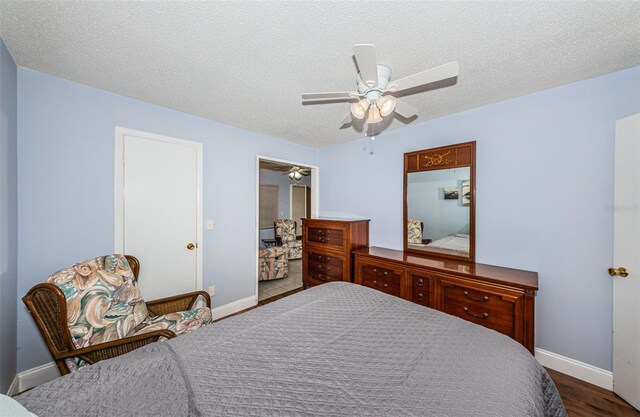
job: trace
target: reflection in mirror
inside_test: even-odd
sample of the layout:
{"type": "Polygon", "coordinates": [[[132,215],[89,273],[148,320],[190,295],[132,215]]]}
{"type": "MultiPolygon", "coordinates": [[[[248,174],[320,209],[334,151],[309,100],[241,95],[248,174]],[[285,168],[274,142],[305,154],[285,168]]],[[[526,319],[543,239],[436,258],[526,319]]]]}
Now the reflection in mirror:
{"type": "Polygon", "coordinates": [[[438,252],[469,256],[470,211],[471,199],[470,174],[470,167],[458,167],[460,168],[415,172],[407,173],[407,243],[409,248],[433,250],[438,252]]]}

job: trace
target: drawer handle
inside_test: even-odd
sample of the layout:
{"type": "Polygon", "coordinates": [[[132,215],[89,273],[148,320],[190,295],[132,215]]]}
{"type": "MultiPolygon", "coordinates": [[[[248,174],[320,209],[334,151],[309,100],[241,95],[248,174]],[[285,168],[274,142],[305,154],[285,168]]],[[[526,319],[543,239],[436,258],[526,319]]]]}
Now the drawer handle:
{"type": "Polygon", "coordinates": [[[419,301],[423,301],[424,299],[424,295],[422,293],[418,293],[418,299],[419,301]]]}
{"type": "Polygon", "coordinates": [[[482,299],[471,296],[469,294],[467,291],[463,291],[465,292],[463,293],[465,297],[474,301],[481,302],[483,303],[489,301],[489,297],[488,296],[484,296],[482,299]]]}
{"type": "Polygon", "coordinates": [[[329,272],[329,268],[325,268],[320,265],[317,265],[317,268],[322,271],[327,272],[329,272]]]}
{"type": "Polygon", "coordinates": [[[489,317],[488,313],[484,313],[480,314],[469,311],[467,307],[464,307],[463,310],[468,314],[474,317],[482,319],[486,319],[489,317]]]}
{"type": "Polygon", "coordinates": [[[388,272],[387,271],[379,272],[375,267],[372,271],[378,275],[388,275],[388,272]]]}
{"type": "Polygon", "coordinates": [[[328,282],[328,278],[324,277],[320,272],[318,275],[318,279],[322,280],[320,281],[328,282]]]}
{"type": "Polygon", "coordinates": [[[417,280],[417,285],[419,286],[423,286],[424,284],[423,278],[422,280],[421,278],[417,280]]]}
{"type": "MultiPolygon", "coordinates": [[[[376,280],[374,280],[373,283],[376,287],[380,288],[380,286],[376,280]]],[[[384,283],[382,286],[382,288],[387,288],[388,286],[388,284],[384,283]]]]}

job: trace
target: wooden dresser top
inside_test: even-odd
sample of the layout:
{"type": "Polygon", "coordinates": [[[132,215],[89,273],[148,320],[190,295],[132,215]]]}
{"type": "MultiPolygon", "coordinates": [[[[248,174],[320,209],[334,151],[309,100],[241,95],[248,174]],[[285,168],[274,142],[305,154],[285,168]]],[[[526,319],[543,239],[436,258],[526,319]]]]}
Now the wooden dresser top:
{"type": "Polygon", "coordinates": [[[408,254],[402,251],[377,247],[370,247],[355,251],[354,253],[384,260],[398,262],[413,266],[430,269],[459,276],[466,276],[470,278],[479,277],[486,280],[500,284],[511,285],[527,289],[538,290],[538,273],[536,272],[522,270],[476,263],[416,256],[408,254]]]}

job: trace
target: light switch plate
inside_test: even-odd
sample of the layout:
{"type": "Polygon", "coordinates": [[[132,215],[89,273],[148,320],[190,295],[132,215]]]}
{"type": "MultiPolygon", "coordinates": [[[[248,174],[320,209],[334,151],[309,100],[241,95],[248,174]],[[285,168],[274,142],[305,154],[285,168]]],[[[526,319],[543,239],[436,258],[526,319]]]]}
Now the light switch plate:
{"type": "Polygon", "coordinates": [[[215,286],[209,286],[208,291],[209,295],[213,298],[215,295],[215,286]]]}
{"type": "Polygon", "coordinates": [[[206,225],[206,230],[213,230],[214,224],[213,225],[213,220],[207,220],[206,225]]]}

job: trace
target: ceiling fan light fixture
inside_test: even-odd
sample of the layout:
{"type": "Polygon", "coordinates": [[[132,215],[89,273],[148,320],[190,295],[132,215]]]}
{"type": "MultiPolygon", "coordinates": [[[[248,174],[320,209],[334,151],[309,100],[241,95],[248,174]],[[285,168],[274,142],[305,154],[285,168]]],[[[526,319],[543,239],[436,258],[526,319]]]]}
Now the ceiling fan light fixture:
{"type": "Polygon", "coordinates": [[[376,106],[372,106],[368,116],[367,123],[371,124],[375,124],[380,123],[383,119],[380,112],[379,108],[376,106]]]}
{"type": "Polygon", "coordinates": [[[369,105],[367,99],[363,99],[356,103],[351,104],[350,109],[351,109],[351,113],[354,117],[358,119],[362,119],[366,116],[369,105]]]}
{"type": "Polygon", "coordinates": [[[385,117],[389,115],[394,112],[396,105],[397,101],[395,97],[388,95],[386,96],[382,96],[376,103],[379,110],[381,117],[385,117]]]}

